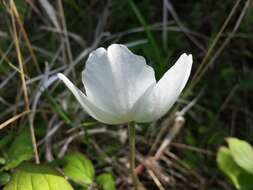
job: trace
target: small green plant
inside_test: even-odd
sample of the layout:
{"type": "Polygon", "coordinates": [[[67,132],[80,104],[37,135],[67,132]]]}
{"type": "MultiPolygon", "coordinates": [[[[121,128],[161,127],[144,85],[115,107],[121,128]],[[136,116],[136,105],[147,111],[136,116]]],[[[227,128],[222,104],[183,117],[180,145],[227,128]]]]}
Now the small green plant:
{"type": "Polygon", "coordinates": [[[43,165],[28,164],[26,163],[18,167],[16,171],[12,177],[11,181],[5,186],[4,190],[56,190],[73,190],[73,189],[66,179],[54,169],[50,167],[43,165]]]}
{"type": "Polygon", "coordinates": [[[251,145],[245,141],[237,139],[238,138],[229,138],[227,139],[228,145],[228,147],[222,146],[219,150],[217,156],[217,162],[218,166],[222,172],[226,175],[234,186],[239,190],[252,190],[253,184],[253,149],[251,145]]]}
{"type": "Polygon", "coordinates": [[[70,153],[63,157],[63,171],[65,176],[66,176],[72,181],[77,185],[75,186],[83,187],[80,189],[88,189],[93,188],[91,189],[108,190],[113,190],[117,187],[115,187],[115,182],[113,176],[109,173],[103,173],[95,177],[95,170],[92,162],[84,155],[78,152],[72,152],[74,153],[70,153]]]}
{"type": "Polygon", "coordinates": [[[0,157],[0,185],[5,185],[4,190],[59,190],[63,189],[66,190],[73,190],[74,187],[81,187],[83,189],[87,189],[90,187],[98,188],[100,190],[111,190],[115,189],[115,184],[113,176],[109,173],[102,173],[95,178],[95,172],[93,164],[86,156],[78,152],[69,153],[62,158],[54,160],[53,163],[60,163],[58,167],[62,169],[64,175],[60,174],[56,169],[54,164],[35,164],[27,163],[33,156],[32,144],[29,131],[27,130],[22,130],[13,141],[8,141],[5,145],[1,142],[6,141],[6,139],[1,139],[0,144],[7,149],[4,157],[0,157]],[[70,180],[73,186],[66,180],[66,176],[70,180]],[[15,170],[12,176],[10,175],[11,170],[15,170]]]}

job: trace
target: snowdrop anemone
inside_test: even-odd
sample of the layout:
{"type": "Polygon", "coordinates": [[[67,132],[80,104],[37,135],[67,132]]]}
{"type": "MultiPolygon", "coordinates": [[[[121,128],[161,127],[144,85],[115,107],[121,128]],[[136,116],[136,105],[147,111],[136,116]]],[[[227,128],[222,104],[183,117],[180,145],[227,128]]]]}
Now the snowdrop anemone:
{"type": "Polygon", "coordinates": [[[73,94],[87,113],[102,123],[111,124],[121,124],[134,121],[140,123],[153,121],[158,119],[166,113],[175,102],[186,84],[189,77],[192,65],[192,56],[190,55],[182,54],[176,62],[163,76],[157,83],[156,81],[153,68],[147,65],[143,57],[133,54],[126,46],[117,44],[112,44],[107,49],[99,48],[92,52],[89,56],[82,74],[82,81],[84,85],[86,94],[81,91],[67,78],[63,74],[59,73],[58,76],[65,84],[73,94]]]}
{"type": "Polygon", "coordinates": [[[192,55],[182,54],[176,62],[163,76],[158,82],[156,81],[153,68],[147,65],[145,59],[141,56],[133,54],[126,46],[118,44],[112,44],[107,49],[99,48],[90,53],[83,72],[82,73],[82,79],[85,89],[85,93],[78,89],[67,77],[60,73],[58,76],[65,84],[73,94],[87,113],[102,123],[111,124],[118,124],[129,123],[130,157],[130,165],[135,189],[137,189],[137,179],[134,173],[134,153],[135,135],[134,122],[142,123],[157,120],[165,114],[175,102],[186,84],[190,74],[192,65],[192,55]]]}

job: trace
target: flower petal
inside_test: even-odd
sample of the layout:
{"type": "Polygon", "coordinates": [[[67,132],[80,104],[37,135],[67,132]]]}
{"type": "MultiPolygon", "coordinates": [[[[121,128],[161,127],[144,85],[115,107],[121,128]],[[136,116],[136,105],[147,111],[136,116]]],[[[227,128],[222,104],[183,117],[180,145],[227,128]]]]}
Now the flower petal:
{"type": "Polygon", "coordinates": [[[109,112],[117,114],[122,117],[122,121],[130,121],[133,117],[131,110],[138,99],[141,97],[148,87],[155,83],[155,78],[153,68],[147,65],[144,58],[136,55],[129,51],[125,45],[114,44],[109,46],[107,52],[104,48],[100,48],[91,53],[86,63],[86,66],[82,76],[84,85],[86,90],[87,97],[94,102],[101,108],[109,112]]]}
{"type": "Polygon", "coordinates": [[[61,79],[73,94],[84,109],[84,110],[88,112],[88,114],[95,118],[97,120],[103,123],[112,124],[120,124],[121,122],[118,117],[114,115],[103,110],[99,108],[85,96],[85,94],[81,91],[64,75],[60,73],[58,75],[59,80],[60,79],[61,79]]]}
{"type": "Polygon", "coordinates": [[[192,64],[192,55],[182,54],[175,64],[168,70],[158,82],[157,84],[150,87],[134,106],[135,114],[135,121],[140,122],[149,122],[158,119],[166,113],[175,102],[186,84],[190,75],[192,64]]]}

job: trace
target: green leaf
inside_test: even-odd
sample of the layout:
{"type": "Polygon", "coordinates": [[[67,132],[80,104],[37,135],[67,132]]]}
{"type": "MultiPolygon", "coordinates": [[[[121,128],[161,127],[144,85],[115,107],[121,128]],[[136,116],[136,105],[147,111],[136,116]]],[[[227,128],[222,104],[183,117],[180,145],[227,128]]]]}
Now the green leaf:
{"type": "Polygon", "coordinates": [[[238,138],[229,138],[228,141],[229,148],[231,152],[233,158],[238,165],[246,171],[252,174],[253,174],[253,149],[250,144],[245,141],[237,139],[238,138]]]}
{"type": "Polygon", "coordinates": [[[229,149],[225,147],[221,147],[218,152],[217,158],[217,162],[218,166],[220,169],[222,171],[228,176],[236,188],[239,189],[240,187],[238,180],[238,176],[239,176],[241,172],[241,168],[237,165],[233,159],[233,158],[229,149]]]}
{"type": "Polygon", "coordinates": [[[231,181],[234,186],[239,190],[252,190],[253,184],[253,175],[248,173],[244,170],[237,164],[233,158],[232,153],[231,155],[231,150],[225,147],[221,147],[218,152],[217,159],[217,163],[221,171],[223,171],[228,177],[231,181]]]}
{"type": "Polygon", "coordinates": [[[24,161],[31,159],[33,156],[33,150],[32,143],[29,131],[27,130],[23,130],[15,139],[11,145],[7,153],[8,158],[7,156],[6,164],[4,167],[5,170],[8,170],[14,168],[20,164],[24,161]]]}
{"type": "Polygon", "coordinates": [[[12,177],[11,181],[5,186],[4,190],[73,190],[73,189],[66,179],[53,169],[47,166],[39,165],[26,164],[22,164],[16,171],[12,177]]]}
{"type": "Polygon", "coordinates": [[[92,184],[94,177],[94,168],[92,162],[82,154],[80,153],[71,153],[64,157],[65,163],[63,170],[64,170],[64,174],[74,181],[80,185],[85,186],[92,184]]]}
{"type": "Polygon", "coordinates": [[[113,177],[110,173],[102,173],[104,174],[99,175],[96,180],[97,182],[97,186],[98,184],[99,189],[104,190],[116,190],[115,183],[115,181],[113,177]]]}
{"type": "Polygon", "coordinates": [[[240,190],[252,190],[253,184],[253,175],[246,173],[247,172],[242,172],[238,177],[238,181],[240,185],[240,190]]]}

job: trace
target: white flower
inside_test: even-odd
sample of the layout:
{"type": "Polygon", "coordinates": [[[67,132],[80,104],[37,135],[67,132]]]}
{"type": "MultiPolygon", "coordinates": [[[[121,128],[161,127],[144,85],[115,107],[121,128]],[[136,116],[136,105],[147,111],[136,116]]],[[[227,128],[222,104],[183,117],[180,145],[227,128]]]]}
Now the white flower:
{"type": "Polygon", "coordinates": [[[138,122],[150,122],[158,119],[166,113],[175,102],[186,84],[189,77],[192,65],[192,55],[182,54],[175,64],[168,70],[158,82],[156,82],[153,68],[147,65],[143,57],[133,54],[125,45],[113,44],[109,46],[107,50],[103,48],[98,48],[90,54],[83,72],[82,73],[82,80],[85,87],[86,95],[81,91],[64,75],[59,72],[58,76],[70,90],[88,114],[95,118],[98,121],[109,124],[120,124],[133,121],[138,122]]]}

